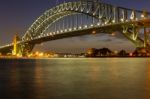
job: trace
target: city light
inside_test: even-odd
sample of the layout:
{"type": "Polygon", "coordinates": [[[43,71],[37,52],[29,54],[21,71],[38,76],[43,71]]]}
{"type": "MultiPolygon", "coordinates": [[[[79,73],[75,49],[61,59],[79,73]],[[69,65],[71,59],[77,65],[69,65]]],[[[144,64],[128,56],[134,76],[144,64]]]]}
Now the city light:
{"type": "Polygon", "coordinates": [[[96,34],[96,31],[92,31],[92,34],[96,34]]]}
{"type": "Polygon", "coordinates": [[[129,56],[133,56],[133,53],[129,53],[129,56]]]}
{"type": "Polygon", "coordinates": [[[110,36],[115,36],[117,34],[114,32],[110,34],[112,35],[110,36]]]}

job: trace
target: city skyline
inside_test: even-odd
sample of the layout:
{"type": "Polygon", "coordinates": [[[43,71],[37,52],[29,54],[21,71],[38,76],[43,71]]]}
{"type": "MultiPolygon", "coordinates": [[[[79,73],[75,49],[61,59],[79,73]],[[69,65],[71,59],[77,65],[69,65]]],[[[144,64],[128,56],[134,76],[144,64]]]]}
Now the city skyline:
{"type": "MultiPolygon", "coordinates": [[[[52,7],[56,5],[57,2],[54,0],[45,0],[41,1],[37,0],[28,1],[22,0],[16,0],[9,2],[11,1],[5,0],[6,1],[2,0],[0,6],[2,15],[0,17],[0,23],[1,21],[0,28],[0,45],[3,45],[11,42],[13,38],[13,37],[16,33],[19,34],[20,37],[22,37],[25,32],[36,19],[44,12],[52,7]]],[[[35,46],[35,50],[40,50],[44,51],[49,50],[67,51],[68,53],[68,49],[70,51],[82,50],[81,51],[87,48],[95,47],[98,48],[107,47],[111,49],[125,49],[130,51],[131,50],[135,49],[133,44],[124,37],[120,36],[120,34],[117,34],[117,37],[112,37],[111,35],[101,34],[99,35],[91,35],[87,36],[64,39],[60,40],[52,41],[39,45],[36,48],[35,46]],[[113,46],[110,45],[114,44],[113,45],[113,46]],[[66,45],[68,46],[63,46],[66,45]]],[[[122,0],[123,1],[116,0],[110,1],[112,0],[101,0],[104,2],[112,4],[117,6],[121,6],[129,8],[131,8],[139,10],[145,10],[150,11],[150,7],[148,7],[150,3],[150,1],[146,1],[146,0],[141,1],[135,0],[136,1],[122,0]]],[[[60,3],[63,2],[62,0],[60,3]]]]}

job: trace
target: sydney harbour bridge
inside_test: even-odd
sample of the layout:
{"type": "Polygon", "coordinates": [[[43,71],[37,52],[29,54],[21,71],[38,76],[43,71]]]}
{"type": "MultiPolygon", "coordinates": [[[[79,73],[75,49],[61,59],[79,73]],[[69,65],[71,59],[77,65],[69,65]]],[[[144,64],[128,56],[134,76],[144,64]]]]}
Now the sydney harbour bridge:
{"type": "Polygon", "coordinates": [[[141,11],[133,9],[116,6],[99,1],[89,0],[78,0],[80,1],[66,2],[65,2],[54,7],[46,11],[38,18],[35,21],[24,34],[22,38],[20,38],[16,36],[11,44],[9,44],[0,47],[0,53],[6,54],[7,53],[11,53],[14,55],[28,55],[33,49],[36,44],[39,44],[44,42],[49,41],[77,36],[100,33],[112,33],[117,31],[133,43],[135,44],[135,47],[140,48],[150,49],[150,47],[148,39],[148,29],[150,26],[150,13],[146,11],[141,11]],[[141,32],[143,32],[142,37],[141,36],[141,32]]]}

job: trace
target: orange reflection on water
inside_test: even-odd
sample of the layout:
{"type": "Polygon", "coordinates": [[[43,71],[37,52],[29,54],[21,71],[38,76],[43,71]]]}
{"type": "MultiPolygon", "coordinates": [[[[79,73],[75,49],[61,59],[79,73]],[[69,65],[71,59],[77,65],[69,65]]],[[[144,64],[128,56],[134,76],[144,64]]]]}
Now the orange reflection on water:
{"type": "Polygon", "coordinates": [[[111,79],[114,81],[118,79],[118,67],[116,67],[118,62],[118,60],[117,62],[115,58],[113,58],[108,60],[109,62],[110,60],[111,65],[110,66],[112,67],[108,67],[110,72],[110,77],[113,77],[111,79]]]}
{"type": "Polygon", "coordinates": [[[42,74],[42,67],[40,65],[36,64],[35,69],[35,83],[40,87],[44,86],[43,85],[42,74]]]}
{"type": "Polygon", "coordinates": [[[100,71],[98,70],[100,70],[100,66],[96,66],[98,65],[93,61],[92,62],[92,58],[89,62],[90,64],[90,68],[91,80],[94,81],[98,80],[98,76],[100,75],[98,75],[100,71]]]}
{"type": "MultiPolygon", "coordinates": [[[[19,91],[20,91],[20,87],[19,87],[20,83],[19,83],[19,80],[20,80],[20,74],[19,71],[17,70],[17,65],[19,64],[16,62],[13,63],[12,68],[10,68],[10,82],[9,82],[9,85],[10,87],[9,90],[11,91],[11,93],[17,94],[15,96],[16,99],[19,99],[20,98],[19,91]]],[[[13,94],[12,94],[13,95],[13,94]]],[[[13,97],[13,96],[12,97],[13,97]]]]}
{"type": "Polygon", "coordinates": [[[11,74],[10,75],[10,85],[13,86],[17,87],[19,78],[19,71],[17,71],[17,66],[16,68],[17,64],[18,63],[14,63],[12,66],[12,68],[10,70],[11,74]]]}
{"type": "Polygon", "coordinates": [[[35,65],[35,78],[34,76],[35,80],[34,79],[35,84],[34,82],[35,86],[34,84],[35,88],[34,91],[36,95],[35,94],[34,99],[45,99],[45,97],[44,92],[45,94],[44,90],[44,86],[43,75],[42,76],[43,72],[42,74],[42,68],[40,62],[37,62],[36,60],[35,65]]]}

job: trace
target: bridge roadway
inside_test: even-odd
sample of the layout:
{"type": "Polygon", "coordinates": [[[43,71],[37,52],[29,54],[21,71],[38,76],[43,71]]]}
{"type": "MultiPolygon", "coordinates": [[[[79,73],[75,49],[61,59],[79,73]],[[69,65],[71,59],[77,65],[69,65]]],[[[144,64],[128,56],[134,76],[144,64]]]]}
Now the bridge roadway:
{"type": "MultiPolygon", "coordinates": [[[[102,25],[98,26],[98,25],[88,28],[85,28],[69,31],[53,35],[50,35],[42,37],[27,41],[19,41],[18,44],[24,43],[35,44],[39,44],[43,42],[55,40],[66,38],[78,36],[88,35],[93,33],[93,32],[97,34],[100,33],[111,33],[117,31],[123,32],[122,31],[123,31],[123,27],[121,27],[127,25],[132,24],[136,24],[136,26],[141,28],[141,27],[145,28],[143,27],[150,27],[150,18],[141,20],[134,21],[122,22],[120,23],[108,24],[101,26],[102,25]]],[[[12,43],[5,46],[0,47],[0,52],[3,53],[9,52],[11,53],[13,48],[13,44],[12,43]]],[[[143,40],[141,40],[138,36],[137,40],[139,40],[143,42],[143,40]]],[[[123,34],[125,33],[121,33],[123,34]]]]}

